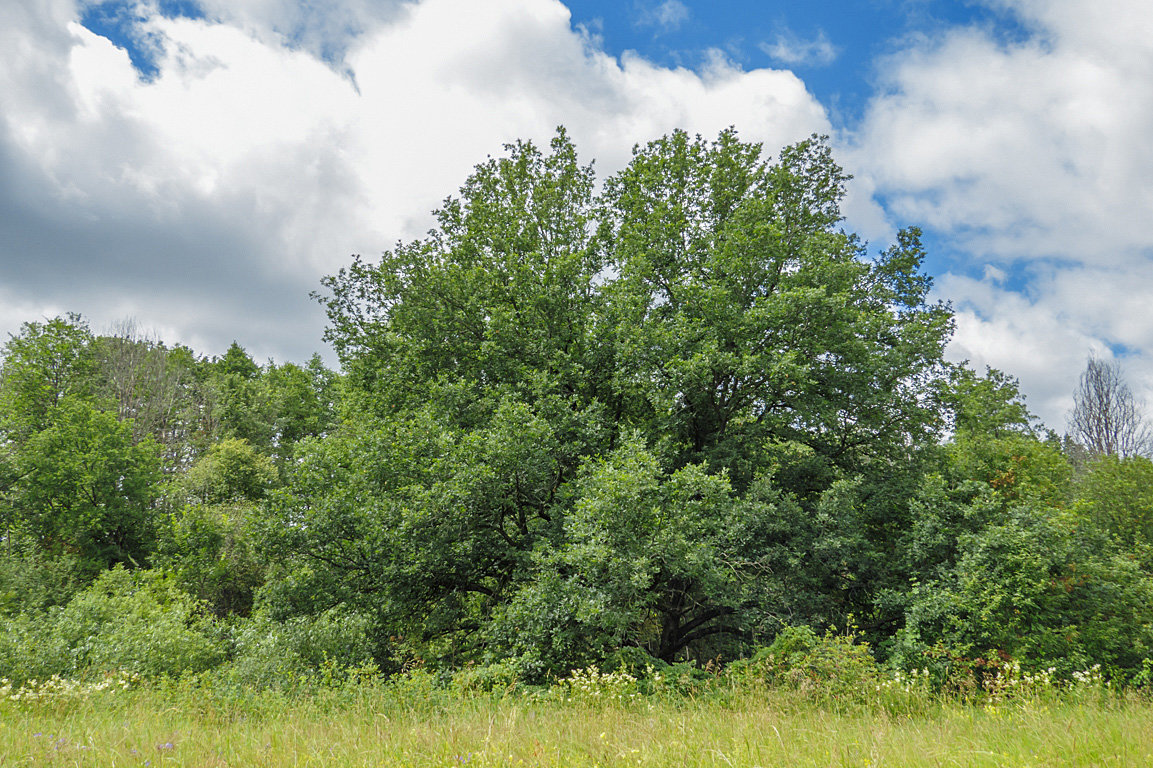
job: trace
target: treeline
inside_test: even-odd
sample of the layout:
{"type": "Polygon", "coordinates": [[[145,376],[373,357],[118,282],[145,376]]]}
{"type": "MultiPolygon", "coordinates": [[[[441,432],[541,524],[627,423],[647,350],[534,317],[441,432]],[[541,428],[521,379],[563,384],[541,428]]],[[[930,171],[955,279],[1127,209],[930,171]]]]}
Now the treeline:
{"type": "Polygon", "coordinates": [[[750,656],[794,626],[852,634],[886,664],[954,680],[1013,662],[1066,675],[1098,665],[1119,682],[1148,679],[1153,636],[1153,462],[1063,440],[1031,418],[1012,377],[944,361],[953,321],[949,306],[931,301],[916,229],[877,255],[843,229],[839,205],[847,178],[817,137],[787,148],[773,161],[728,130],[711,142],[677,132],[635,150],[631,164],[600,186],[562,130],[546,150],[524,142],[478,166],[427,236],[327,277],[321,294],[342,374],[319,363],[259,366],[237,345],[214,359],[124,333],[98,337],[76,316],[28,324],[4,346],[0,378],[0,507],[5,533],[0,585],[0,675],[14,679],[125,666],[152,674],[209,669],[255,684],[370,665],[387,674],[416,666],[447,672],[496,666],[527,682],[555,678],[591,664],[729,661],[750,656]]]}
{"type": "Polygon", "coordinates": [[[95,335],[81,317],[74,315],[26,324],[3,346],[0,373],[0,508],[5,550],[14,574],[23,570],[13,557],[53,563],[63,591],[40,595],[41,584],[4,592],[8,606],[41,607],[68,598],[68,592],[116,565],[142,569],[173,553],[177,533],[195,508],[256,503],[288,476],[296,444],[306,437],[323,435],[337,423],[337,376],[315,356],[303,367],[293,364],[259,366],[236,342],[219,358],[203,358],[184,346],[169,347],[138,333],[130,322],[108,335],[95,335]]]}

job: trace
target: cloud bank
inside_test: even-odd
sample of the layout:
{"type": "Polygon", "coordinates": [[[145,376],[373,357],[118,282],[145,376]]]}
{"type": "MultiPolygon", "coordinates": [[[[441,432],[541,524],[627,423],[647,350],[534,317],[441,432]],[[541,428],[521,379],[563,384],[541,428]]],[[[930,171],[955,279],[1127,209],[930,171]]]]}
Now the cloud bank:
{"type": "MultiPolygon", "coordinates": [[[[744,70],[716,51],[696,70],[660,66],[633,53],[610,57],[557,0],[195,0],[199,18],[169,18],[157,10],[158,0],[8,0],[0,7],[0,266],[0,333],[14,331],[22,320],[80,310],[100,329],[128,316],[172,342],[219,354],[235,336],[257,356],[299,360],[321,348],[322,312],[306,296],[354,253],[372,255],[427,229],[430,210],[459,186],[473,165],[519,137],[545,142],[562,123],[603,177],[625,164],[632,146],[679,127],[709,135],[731,124],[772,150],[815,132],[836,134],[844,164],[857,176],[845,206],[851,228],[882,245],[898,224],[921,224],[949,255],[937,294],[954,302],[958,330],[949,354],[1019,375],[1033,410],[1059,431],[1089,350],[1122,356],[1134,390],[1153,401],[1153,220],[1153,87],[1153,7],[1142,0],[984,0],[1019,23],[1011,37],[986,26],[953,27],[889,42],[890,56],[876,63],[876,90],[860,124],[835,126],[795,73],[771,69],[744,70]],[[79,23],[93,7],[121,14],[156,68],[143,77],[124,50],[79,23]]],[[[834,54],[830,40],[784,37],[768,50],[782,63],[820,63],[834,54]]],[[[686,3],[653,1],[632,6],[659,28],[686,24],[691,12],[686,3]]]]}
{"type": "Polygon", "coordinates": [[[1017,16],[1029,34],[1007,43],[986,28],[959,28],[914,43],[881,64],[881,86],[856,137],[852,160],[894,218],[922,224],[953,243],[959,254],[955,268],[938,280],[939,294],[952,299],[959,315],[953,356],[1001,368],[1020,377],[1032,406],[1050,426],[1062,432],[1073,389],[1090,351],[1122,355],[1132,386],[1153,401],[1153,259],[1153,145],[1147,140],[1153,125],[1153,5],[1137,0],[1000,0],[994,5],[1017,16]],[[1006,272],[1022,276],[1018,282],[1003,283],[1006,272]]]}
{"type": "Polygon", "coordinates": [[[731,124],[773,148],[830,128],[823,108],[793,73],[769,70],[743,71],[717,54],[699,71],[663,68],[636,56],[610,57],[572,23],[566,6],[553,0],[428,0],[400,3],[336,0],[304,6],[284,0],[203,1],[203,18],[167,18],[146,2],[136,4],[133,33],[153,44],[155,74],[143,79],[123,50],[77,23],[84,9],[71,0],[14,0],[0,14],[0,191],[0,330],[13,332],[19,322],[68,310],[84,312],[98,329],[125,317],[198,350],[219,354],[235,336],[260,358],[299,359],[320,348],[323,316],[306,295],[354,253],[373,254],[426,230],[430,210],[461,184],[472,166],[517,137],[546,141],[560,123],[567,126],[586,158],[595,158],[602,175],[624,165],[632,146],[678,127],[712,135],[731,124]]]}

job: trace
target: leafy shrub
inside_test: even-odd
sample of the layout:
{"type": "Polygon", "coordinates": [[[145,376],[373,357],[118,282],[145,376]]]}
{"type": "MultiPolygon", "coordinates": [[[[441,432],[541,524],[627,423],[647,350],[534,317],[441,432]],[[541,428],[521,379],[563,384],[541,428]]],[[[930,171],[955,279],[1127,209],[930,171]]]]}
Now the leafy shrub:
{"type": "Polygon", "coordinates": [[[242,503],[209,506],[188,504],[170,516],[162,527],[159,547],[154,561],[156,565],[173,573],[181,588],[205,602],[217,616],[232,614],[247,616],[251,611],[256,589],[263,583],[265,573],[248,531],[248,522],[254,508],[242,503]]]}
{"type": "Polygon", "coordinates": [[[793,689],[813,699],[835,703],[859,703],[877,689],[886,679],[867,645],[857,642],[854,634],[837,634],[831,630],[819,636],[809,626],[783,628],[768,648],[761,649],[750,658],[730,665],[729,674],[740,683],[754,682],[793,689]]]}
{"type": "Polygon", "coordinates": [[[1081,517],[1120,539],[1130,547],[1153,542],[1153,462],[1144,457],[1123,458],[1111,455],[1096,457],[1088,466],[1086,475],[1077,486],[1077,511],[1081,517]]]}
{"type": "Polygon", "coordinates": [[[703,667],[692,661],[688,661],[670,664],[654,657],[642,649],[634,646],[626,646],[608,655],[601,667],[606,670],[624,671],[636,678],[641,692],[647,695],[695,695],[701,693],[718,679],[719,668],[710,661],[703,667]]]}
{"type": "Polygon", "coordinates": [[[0,641],[0,675],[17,683],[32,679],[45,679],[55,675],[76,678],[114,670],[127,670],[149,678],[207,669],[223,661],[224,647],[214,624],[195,599],[181,591],[159,573],[144,571],[129,572],[119,566],[101,575],[91,586],[76,595],[67,605],[40,612],[28,612],[9,618],[0,641]]]}
{"type": "Polygon", "coordinates": [[[488,694],[509,692],[517,688],[520,682],[516,667],[510,660],[484,665],[469,665],[458,671],[453,675],[449,689],[458,696],[464,696],[476,694],[488,694]]]}
{"type": "Polygon", "coordinates": [[[240,501],[260,501],[277,482],[278,476],[274,461],[256,451],[245,439],[229,438],[211,446],[206,454],[197,461],[175,484],[175,495],[190,503],[204,505],[227,504],[240,501]]]}
{"type": "Polygon", "coordinates": [[[261,688],[293,688],[325,678],[329,681],[335,681],[363,673],[366,668],[376,669],[370,637],[370,622],[366,616],[338,607],[315,616],[291,618],[281,622],[275,621],[265,614],[260,614],[238,625],[234,635],[235,657],[223,674],[229,682],[261,688]]]}
{"type": "Polygon", "coordinates": [[[23,613],[3,619],[3,630],[0,634],[0,676],[11,681],[18,687],[30,680],[46,679],[54,675],[73,675],[76,666],[67,644],[54,632],[55,623],[50,615],[45,613],[23,613]]]}
{"type": "Polygon", "coordinates": [[[1052,510],[1023,506],[1011,508],[1004,520],[959,537],[957,563],[933,579],[914,585],[908,597],[904,626],[893,643],[893,661],[905,670],[928,665],[938,679],[960,680],[966,673],[973,673],[978,688],[1000,660],[1018,660],[1028,674],[1054,667],[1059,679],[1069,679],[1072,674],[1100,662],[1110,679],[1125,680],[1140,671],[1142,660],[1153,653],[1153,580],[1133,556],[1112,550],[1108,540],[1077,525],[1068,515],[1052,510]]]}
{"type": "Polygon", "coordinates": [[[0,616],[11,616],[24,611],[46,609],[51,606],[65,604],[88,583],[85,564],[73,555],[47,556],[34,548],[26,552],[5,552],[0,555],[0,616]]]}

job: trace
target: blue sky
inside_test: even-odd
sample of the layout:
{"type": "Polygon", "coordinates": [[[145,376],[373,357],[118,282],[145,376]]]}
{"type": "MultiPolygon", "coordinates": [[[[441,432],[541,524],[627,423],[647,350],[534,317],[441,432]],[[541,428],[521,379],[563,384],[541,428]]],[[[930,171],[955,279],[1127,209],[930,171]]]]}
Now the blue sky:
{"type": "Polygon", "coordinates": [[[979,25],[1008,40],[1022,34],[1014,15],[981,4],[951,0],[827,0],[819,2],[762,2],[738,0],[660,2],[577,0],[568,3],[575,24],[585,26],[599,36],[606,50],[617,55],[629,49],[666,66],[699,66],[708,50],[721,50],[748,69],[786,66],[801,75],[810,91],[846,123],[858,119],[874,87],[876,60],[900,49],[903,41],[914,35],[935,35],[958,25],[979,25]]]}
{"type": "Polygon", "coordinates": [[[730,124],[771,151],[814,132],[830,134],[838,160],[855,176],[844,208],[848,225],[880,251],[901,225],[923,226],[938,297],[953,303],[958,324],[949,356],[1003,369],[1020,379],[1033,410],[1060,432],[1076,379],[1089,353],[1120,356],[1134,390],[1153,401],[1153,157],[1153,5],[1144,0],[875,0],[809,3],[660,0],[5,0],[0,7],[0,333],[16,331],[22,321],[78,310],[100,331],[128,317],[165,340],[220,354],[235,337],[259,358],[301,359],[320,349],[324,317],[307,294],[354,253],[371,255],[424,232],[432,208],[459,186],[473,165],[517,137],[543,141],[562,123],[603,177],[624,165],[632,146],[679,127],[710,136],[730,124]]]}

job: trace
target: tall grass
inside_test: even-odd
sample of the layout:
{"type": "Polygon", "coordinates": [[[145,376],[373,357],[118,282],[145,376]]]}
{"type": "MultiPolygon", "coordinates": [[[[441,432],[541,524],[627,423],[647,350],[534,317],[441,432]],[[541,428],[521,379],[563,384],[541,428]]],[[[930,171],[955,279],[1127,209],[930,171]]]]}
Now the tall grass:
{"type": "Polygon", "coordinates": [[[1153,704],[1144,699],[1097,690],[1037,691],[970,702],[924,692],[898,708],[881,699],[839,707],[794,690],[767,686],[713,687],[694,694],[573,695],[573,687],[557,686],[548,691],[475,694],[437,686],[431,675],[418,674],[390,682],[369,680],[297,691],[231,689],[203,676],[136,688],[111,685],[74,689],[63,695],[0,701],[0,766],[434,766],[455,768],[501,766],[933,766],[1153,766],[1153,704]]]}

